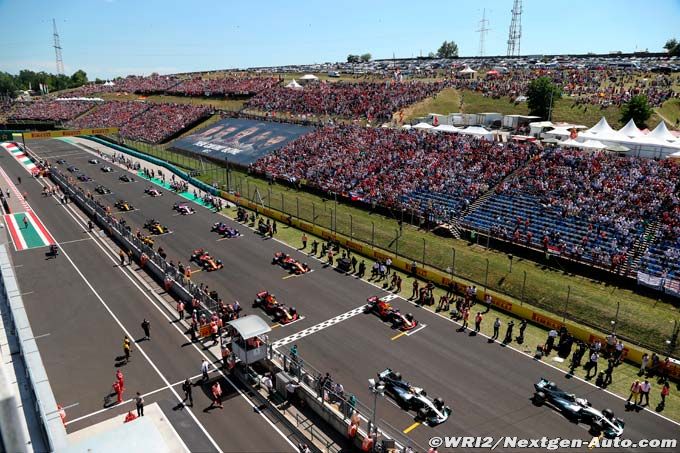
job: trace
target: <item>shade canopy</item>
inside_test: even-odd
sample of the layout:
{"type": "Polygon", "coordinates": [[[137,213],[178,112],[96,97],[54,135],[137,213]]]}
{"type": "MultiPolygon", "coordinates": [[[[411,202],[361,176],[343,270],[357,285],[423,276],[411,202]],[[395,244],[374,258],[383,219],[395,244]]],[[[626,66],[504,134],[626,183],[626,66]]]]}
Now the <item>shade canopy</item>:
{"type": "Polygon", "coordinates": [[[293,80],[284,86],[287,88],[302,88],[302,84],[301,86],[294,78],[293,80]]]}
{"type": "Polygon", "coordinates": [[[626,125],[618,131],[627,137],[632,138],[638,137],[644,135],[636,125],[633,119],[631,118],[626,125]]]}
{"type": "Polygon", "coordinates": [[[427,123],[422,122],[417,124],[412,128],[424,130],[432,129],[434,126],[433,126],[427,123]]]}
{"type": "Polygon", "coordinates": [[[244,340],[247,340],[272,331],[270,325],[257,315],[247,315],[232,321],[228,322],[239,334],[244,340]]]}
{"type": "Polygon", "coordinates": [[[439,125],[433,129],[434,131],[443,132],[456,133],[461,131],[460,129],[455,127],[456,126],[448,125],[439,125]]]}

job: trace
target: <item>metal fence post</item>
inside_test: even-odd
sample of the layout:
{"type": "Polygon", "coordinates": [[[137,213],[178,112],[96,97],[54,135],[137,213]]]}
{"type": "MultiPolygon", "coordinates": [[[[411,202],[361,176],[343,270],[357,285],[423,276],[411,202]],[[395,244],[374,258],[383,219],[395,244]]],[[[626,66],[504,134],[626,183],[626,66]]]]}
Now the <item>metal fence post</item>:
{"type": "Polygon", "coordinates": [[[486,258],[486,262],[485,281],[484,286],[485,292],[485,296],[488,288],[488,280],[489,264],[489,260],[490,259],[486,258]]]}
{"type": "Polygon", "coordinates": [[[456,251],[454,247],[452,247],[452,277],[455,273],[455,265],[456,255],[456,251]]]}
{"type": "Polygon", "coordinates": [[[375,229],[375,225],[374,221],[371,221],[372,226],[371,235],[371,246],[373,249],[374,245],[375,229]]]}
{"type": "Polygon", "coordinates": [[[350,239],[353,240],[353,218],[351,214],[349,214],[350,222],[350,239]]]}
{"type": "Polygon", "coordinates": [[[568,292],[564,308],[563,317],[563,323],[565,322],[567,313],[568,305],[570,299],[570,295],[571,289],[570,285],[568,285],[568,292]]]}
{"type": "Polygon", "coordinates": [[[296,216],[299,220],[300,219],[299,204],[299,199],[300,198],[296,197],[296,216]]]}
{"type": "Polygon", "coordinates": [[[525,291],[526,279],[527,275],[526,271],[523,271],[523,283],[521,292],[520,305],[521,307],[523,304],[525,291]]]}
{"type": "Polygon", "coordinates": [[[316,221],[315,209],[315,205],[316,204],[312,203],[312,216],[313,228],[315,228],[316,224],[315,219],[316,221]]]}
{"type": "Polygon", "coordinates": [[[426,246],[426,241],[424,237],[422,238],[423,242],[423,248],[422,259],[422,263],[423,269],[425,266],[426,246]]]}
{"type": "Polygon", "coordinates": [[[281,196],[281,212],[285,213],[285,212],[284,195],[282,191],[281,196]]]}
{"type": "Polygon", "coordinates": [[[268,187],[268,193],[267,204],[270,209],[271,207],[271,200],[272,192],[271,187],[272,186],[268,187]]]}
{"type": "Polygon", "coordinates": [[[399,233],[398,230],[395,229],[395,255],[398,256],[399,256],[398,249],[399,233]]]}

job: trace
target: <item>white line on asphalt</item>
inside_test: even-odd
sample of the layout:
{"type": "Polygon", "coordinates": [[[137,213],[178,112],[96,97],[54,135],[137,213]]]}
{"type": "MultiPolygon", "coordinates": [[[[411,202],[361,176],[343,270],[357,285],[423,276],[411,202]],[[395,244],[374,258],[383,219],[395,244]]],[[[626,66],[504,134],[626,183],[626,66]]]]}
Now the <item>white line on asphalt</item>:
{"type": "MultiPolygon", "coordinates": [[[[65,423],[66,426],[102,413],[113,409],[118,408],[135,400],[131,398],[126,400],[121,403],[110,406],[93,412],[74,419],[69,421],[65,423]]],[[[159,388],[141,395],[143,397],[147,397],[165,390],[169,389],[169,386],[164,386],[159,388]]],[[[183,380],[177,382],[169,385],[173,387],[183,383],[185,381],[183,380]]],[[[202,376],[202,374],[198,374],[189,378],[191,380],[195,379],[198,377],[202,376]]],[[[69,408],[67,407],[62,409],[69,408]]]]}
{"type": "MultiPolygon", "coordinates": [[[[133,338],[133,336],[122,323],[101,296],[95,289],[89,281],[82,273],[65,250],[63,248],[62,253],[67,260],[68,260],[79,275],[102,305],[118,325],[128,337],[133,338]]],[[[137,344],[137,349],[151,366],[158,375],[167,386],[170,386],[170,390],[179,401],[183,401],[180,396],[170,385],[166,378],[139,344],[137,344]]],[[[187,412],[195,422],[217,451],[222,452],[222,450],[206,429],[191,410],[187,410],[187,412]]]]}
{"type": "Polygon", "coordinates": [[[60,242],[60,245],[75,243],[80,242],[92,240],[92,238],[88,237],[86,238],[84,238],[73,240],[68,241],[60,242]]]}
{"type": "MultiPolygon", "coordinates": [[[[571,377],[580,381],[606,393],[624,402],[625,398],[609,390],[600,388],[580,377],[573,375],[571,377]]],[[[273,240],[291,249],[299,252],[321,263],[325,263],[322,259],[297,249],[289,244],[274,237],[273,240]]],[[[653,415],[680,427],[680,423],[648,408],[643,408],[643,411],[646,411],[653,415]]],[[[425,310],[431,315],[437,316],[458,326],[463,325],[446,316],[439,313],[434,313],[429,310],[425,310]]],[[[414,302],[404,298],[402,296],[390,293],[391,299],[400,299],[419,308],[422,308],[414,302]]],[[[533,356],[512,346],[507,345],[506,348],[514,351],[534,360],[533,356]]],[[[237,221],[223,213],[218,214],[256,232],[256,229],[237,221]]],[[[542,364],[562,373],[565,371],[545,361],[538,361],[542,364]]],[[[385,291],[381,286],[368,280],[360,279],[365,283],[380,289],[381,291],[385,291]]],[[[489,337],[480,332],[477,335],[488,339],[489,337]]]]}
{"type": "Polygon", "coordinates": [[[33,339],[34,340],[46,337],[52,335],[49,333],[44,333],[46,334],[37,335],[39,336],[34,336],[33,339]]]}
{"type": "MultiPolygon", "coordinates": [[[[572,377],[582,382],[598,389],[625,402],[625,398],[609,390],[600,388],[578,376],[572,375],[572,377]]],[[[323,260],[300,250],[289,244],[274,237],[272,237],[273,240],[291,249],[306,255],[322,263],[326,263],[323,260]]],[[[677,422],[667,417],[648,408],[642,409],[680,427],[680,422],[677,422]]],[[[253,231],[258,231],[254,228],[237,221],[220,211],[218,214],[253,231]]],[[[442,318],[461,327],[461,324],[441,314],[432,312],[427,310],[428,313],[442,318]]],[[[509,349],[519,353],[533,360],[533,356],[512,346],[505,346],[509,349]]],[[[539,362],[562,373],[565,371],[547,362],[539,362]]],[[[416,304],[400,296],[390,293],[394,298],[398,298],[415,306],[420,307],[416,304]]],[[[367,280],[361,279],[362,281],[379,289],[385,291],[381,286],[367,280]]],[[[490,338],[480,332],[478,336],[490,338]]]]}
{"type": "Polygon", "coordinates": [[[301,339],[337,324],[365,312],[365,304],[362,304],[361,306],[327,320],[278,340],[272,343],[272,347],[275,349],[301,339]]]}
{"type": "MultiPolygon", "coordinates": [[[[142,280],[138,275],[127,268],[122,268],[117,267],[130,281],[152,304],[185,339],[186,337],[183,331],[173,322],[175,318],[171,318],[167,315],[166,310],[156,304],[148,293],[153,293],[155,298],[160,298],[146,282],[142,280]],[[129,274],[124,271],[126,269],[148,290],[145,291],[135,282],[129,274]]],[[[193,348],[205,359],[212,364],[213,368],[226,380],[253,409],[257,408],[248,398],[233,382],[228,376],[224,374],[196,344],[192,343],[193,348]]],[[[297,447],[265,414],[260,411],[259,414],[293,449],[297,447]]],[[[115,253],[105,241],[100,242],[96,240],[94,242],[112,262],[117,263],[115,253]],[[104,247],[108,249],[110,253],[107,253],[104,247]]],[[[77,223],[82,225],[81,222],[85,222],[72,206],[68,205],[61,205],[68,211],[66,211],[77,223]]],[[[191,412],[190,412],[197,423],[199,422],[191,412]]],[[[207,436],[212,439],[206,432],[207,436]]]]}
{"type": "MultiPolygon", "coordinates": [[[[81,278],[106,310],[118,325],[129,338],[135,338],[127,329],[104,300],[70,257],[66,250],[62,248],[62,254],[70,263],[76,272],[81,278]]],[[[174,395],[178,401],[182,401],[180,396],[170,385],[167,379],[161,372],[155,364],[138,343],[137,348],[139,352],[146,360],[166,385],[174,395]]],[[[221,448],[191,410],[187,410],[187,412],[217,451],[222,452],[221,448]]],[[[66,208],[75,209],[67,205],[61,205],[66,208]]],[[[71,216],[74,220],[75,218],[71,216]]]]}

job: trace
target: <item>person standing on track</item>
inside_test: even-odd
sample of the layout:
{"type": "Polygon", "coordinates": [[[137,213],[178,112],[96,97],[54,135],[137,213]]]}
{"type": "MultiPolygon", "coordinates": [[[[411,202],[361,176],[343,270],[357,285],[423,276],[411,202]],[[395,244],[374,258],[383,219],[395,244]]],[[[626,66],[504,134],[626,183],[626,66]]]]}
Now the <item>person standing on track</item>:
{"type": "Polygon", "coordinates": [[[141,326],[143,330],[145,335],[144,339],[150,341],[150,322],[144,318],[143,323],[142,321],[141,326]]]}
{"type": "Polygon", "coordinates": [[[221,400],[222,390],[219,381],[216,381],[212,386],[211,390],[213,398],[212,400],[211,407],[212,407],[216,406],[223,410],[223,404],[222,406],[221,400]]]}
{"type": "Polygon", "coordinates": [[[122,390],[123,392],[125,388],[124,385],[124,377],[123,373],[119,370],[117,370],[116,375],[116,380],[122,390]]]}
{"type": "Polygon", "coordinates": [[[144,416],[144,399],[140,393],[141,392],[137,392],[135,398],[134,398],[136,406],[137,412],[137,416],[139,417],[144,416]]]}
{"type": "Polygon", "coordinates": [[[207,381],[209,378],[209,363],[208,361],[204,359],[201,365],[202,381],[207,381]]]}
{"type": "Polygon", "coordinates": [[[26,216],[24,214],[23,219],[24,229],[27,229],[28,225],[28,220],[26,216]]]}
{"type": "Polygon", "coordinates": [[[183,389],[185,395],[184,398],[183,402],[188,400],[190,406],[193,406],[192,388],[192,384],[189,378],[186,378],[183,384],[182,385],[182,391],[183,389]]]}
{"type": "Polygon", "coordinates": [[[125,264],[125,259],[126,255],[124,251],[121,249],[120,248],[119,254],[120,262],[120,266],[124,266],[125,264]]]}
{"type": "Polygon", "coordinates": [[[131,346],[131,342],[128,336],[126,334],[123,342],[123,346],[125,358],[125,363],[127,364],[130,360],[131,350],[132,350],[131,346]]]}

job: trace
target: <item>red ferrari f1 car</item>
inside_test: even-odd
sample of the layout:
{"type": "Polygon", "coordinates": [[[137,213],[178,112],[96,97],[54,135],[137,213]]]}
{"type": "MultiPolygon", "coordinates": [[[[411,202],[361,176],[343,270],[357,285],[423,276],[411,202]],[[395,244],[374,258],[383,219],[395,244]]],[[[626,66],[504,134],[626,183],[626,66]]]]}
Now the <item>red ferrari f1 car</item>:
{"type": "Polygon", "coordinates": [[[365,313],[373,313],[386,322],[390,322],[395,329],[399,329],[403,331],[409,331],[415,328],[418,324],[418,322],[411,313],[406,314],[402,314],[398,309],[394,307],[386,300],[377,296],[372,296],[366,301],[368,302],[365,308],[365,313]]]}
{"type": "Polygon", "coordinates": [[[222,261],[213,257],[204,249],[200,248],[193,251],[190,259],[198,264],[206,271],[212,271],[224,268],[222,261]]]}
{"type": "Polygon", "coordinates": [[[274,321],[284,325],[299,319],[299,315],[294,307],[287,307],[283,304],[278,302],[275,296],[267,291],[262,291],[256,294],[256,297],[253,303],[253,307],[259,307],[268,315],[272,317],[274,321]]]}
{"type": "Polygon", "coordinates": [[[303,274],[308,272],[311,270],[307,263],[302,263],[296,260],[289,255],[282,252],[276,252],[272,260],[272,264],[277,264],[290,272],[297,274],[303,274]]]}

